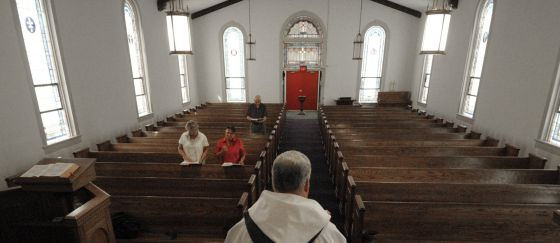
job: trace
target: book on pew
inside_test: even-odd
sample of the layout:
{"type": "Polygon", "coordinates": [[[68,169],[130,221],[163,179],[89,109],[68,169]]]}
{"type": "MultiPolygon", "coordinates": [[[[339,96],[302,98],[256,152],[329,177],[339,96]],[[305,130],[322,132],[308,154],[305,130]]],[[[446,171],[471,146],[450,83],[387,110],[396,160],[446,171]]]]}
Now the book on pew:
{"type": "Polygon", "coordinates": [[[72,163],[51,163],[53,164],[39,165],[35,165],[19,177],[28,177],[26,178],[35,177],[54,177],[69,178],[74,172],[78,170],[79,165],[72,163]]]}
{"type": "Polygon", "coordinates": [[[237,166],[241,166],[241,164],[229,162],[224,162],[223,164],[222,162],[222,167],[226,167],[237,166]]]}
{"type": "Polygon", "coordinates": [[[197,165],[201,165],[201,163],[197,162],[190,162],[184,161],[180,163],[180,165],[187,166],[197,165]]]}

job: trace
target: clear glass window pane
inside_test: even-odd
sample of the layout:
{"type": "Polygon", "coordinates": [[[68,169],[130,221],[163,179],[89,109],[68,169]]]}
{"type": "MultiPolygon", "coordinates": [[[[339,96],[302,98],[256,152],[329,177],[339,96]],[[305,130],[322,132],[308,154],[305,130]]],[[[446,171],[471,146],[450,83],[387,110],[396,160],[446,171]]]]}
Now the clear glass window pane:
{"type": "Polygon", "coordinates": [[[471,117],[474,115],[475,108],[476,104],[476,99],[478,99],[474,96],[467,95],[464,110],[464,114],[471,117]]]}
{"type": "Polygon", "coordinates": [[[16,0],[21,28],[33,82],[36,85],[55,83],[57,83],[58,79],[51,40],[49,27],[47,23],[46,14],[41,1],[34,1],[16,0]]]}
{"type": "Polygon", "coordinates": [[[367,30],[365,34],[364,41],[363,55],[361,77],[381,77],[382,71],[383,60],[385,43],[385,32],[383,28],[379,26],[373,26],[367,30]]]}
{"type": "Polygon", "coordinates": [[[431,74],[425,74],[424,88],[425,86],[426,88],[429,87],[430,84],[431,74]]]}
{"type": "Polygon", "coordinates": [[[477,96],[477,95],[479,88],[480,79],[478,78],[471,78],[469,86],[468,95],[477,96]]]}
{"type": "Polygon", "coordinates": [[[246,101],[245,97],[245,89],[228,89],[226,90],[227,100],[230,102],[244,102],[246,101]]]}
{"type": "Polygon", "coordinates": [[[50,85],[48,86],[41,86],[35,87],[35,91],[37,98],[38,103],[40,112],[43,112],[56,109],[60,109],[62,108],[62,104],[60,98],[59,90],[57,85],[50,85]]]}
{"type": "Polygon", "coordinates": [[[549,138],[549,141],[557,145],[560,145],[560,113],[555,113],[555,114],[552,125],[551,126],[551,130],[549,138]]]}
{"type": "Polygon", "coordinates": [[[180,85],[181,87],[185,87],[185,76],[184,75],[180,75],[180,85]]]}
{"type": "Polygon", "coordinates": [[[361,87],[363,89],[379,89],[380,82],[380,78],[362,78],[361,87]]]}
{"type": "Polygon", "coordinates": [[[146,92],[144,92],[143,80],[141,79],[133,79],[134,83],[135,93],[137,95],[142,95],[146,92]]]}
{"type": "Polygon", "coordinates": [[[360,89],[359,98],[360,102],[365,103],[372,103],[377,102],[377,100],[379,89],[360,89]]]}
{"type": "Polygon", "coordinates": [[[422,103],[426,103],[427,102],[427,98],[429,90],[426,86],[425,88],[423,88],[422,92],[421,101],[422,103]]]}
{"type": "Polygon", "coordinates": [[[185,86],[184,88],[181,88],[182,95],[182,99],[185,104],[186,101],[187,103],[189,99],[188,96],[188,90],[185,86]]]}
{"type": "Polygon", "coordinates": [[[47,141],[48,144],[52,143],[66,139],[70,137],[70,131],[69,126],[66,115],[64,110],[57,110],[54,111],[43,113],[41,115],[43,125],[47,141]]]}
{"type": "Polygon", "coordinates": [[[143,116],[149,114],[148,108],[147,99],[146,95],[139,95],[141,96],[136,96],[137,107],[139,116],[143,116]]]}
{"type": "Polygon", "coordinates": [[[245,79],[243,78],[226,78],[226,88],[230,89],[233,88],[244,89],[245,87],[245,79]]]}
{"type": "Polygon", "coordinates": [[[245,77],[245,69],[244,46],[243,35],[240,29],[234,27],[230,27],[225,30],[223,38],[224,49],[225,67],[225,73],[226,77],[245,77]]]}

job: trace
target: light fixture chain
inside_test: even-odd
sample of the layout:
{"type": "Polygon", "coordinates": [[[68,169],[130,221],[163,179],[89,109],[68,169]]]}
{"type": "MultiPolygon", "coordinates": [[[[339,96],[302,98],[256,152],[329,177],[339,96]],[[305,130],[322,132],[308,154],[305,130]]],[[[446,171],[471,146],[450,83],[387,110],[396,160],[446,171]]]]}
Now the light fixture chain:
{"type": "Polygon", "coordinates": [[[358,33],[361,33],[361,23],[362,19],[363,5],[363,0],[360,0],[360,9],[359,20],[358,33]]]}

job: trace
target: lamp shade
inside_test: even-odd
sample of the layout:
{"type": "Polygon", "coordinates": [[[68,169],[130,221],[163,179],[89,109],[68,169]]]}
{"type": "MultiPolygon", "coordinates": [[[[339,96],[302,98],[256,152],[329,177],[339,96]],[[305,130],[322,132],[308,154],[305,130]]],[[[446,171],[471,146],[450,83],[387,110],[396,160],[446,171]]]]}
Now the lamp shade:
{"type": "Polygon", "coordinates": [[[353,60],[361,60],[362,58],[362,53],[363,39],[361,33],[358,33],[353,43],[353,60]]]}
{"type": "Polygon", "coordinates": [[[190,28],[190,23],[189,14],[185,12],[175,11],[168,11],[166,17],[167,23],[167,27],[169,46],[169,54],[192,54],[192,50],[190,28]]]}
{"type": "Polygon", "coordinates": [[[446,45],[449,27],[451,16],[451,12],[448,10],[431,10],[426,12],[427,17],[424,31],[422,45],[420,54],[445,54],[446,45]]]}

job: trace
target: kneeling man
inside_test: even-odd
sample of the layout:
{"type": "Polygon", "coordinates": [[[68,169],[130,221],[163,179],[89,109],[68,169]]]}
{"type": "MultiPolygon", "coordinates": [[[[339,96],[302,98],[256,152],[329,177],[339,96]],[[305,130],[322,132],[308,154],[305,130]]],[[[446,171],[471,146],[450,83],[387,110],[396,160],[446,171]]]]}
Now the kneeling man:
{"type": "Polygon", "coordinates": [[[244,218],[230,229],[225,242],[347,242],[344,237],[330,221],[331,216],[321,205],[314,200],[308,198],[310,186],[311,164],[309,159],[303,154],[297,151],[288,151],[279,155],[274,161],[272,171],[273,188],[275,192],[265,190],[251,208],[244,214],[244,218]]]}

